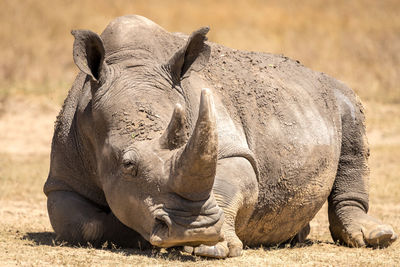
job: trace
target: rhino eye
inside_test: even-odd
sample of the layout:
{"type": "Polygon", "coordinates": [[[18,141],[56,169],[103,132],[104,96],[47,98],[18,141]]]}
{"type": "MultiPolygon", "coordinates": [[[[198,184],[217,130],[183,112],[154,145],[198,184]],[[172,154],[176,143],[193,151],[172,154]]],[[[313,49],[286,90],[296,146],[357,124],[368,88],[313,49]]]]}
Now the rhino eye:
{"type": "Polygon", "coordinates": [[[137,175],[137,165],[135,161],[130,159],[125,159],[127,160],[123,160],[122,164],[124,171],[124,173],[129,174],[135,176],[137,175]]]}
{"type": "Polygon", "coordinates": [[[121,167],[124,173],[130,176],[137,176],[138,172],[138,168],[140,160],[138,153],[134,150],[131,150],[123,154],[123,156],[121,162],[121,167]]]}

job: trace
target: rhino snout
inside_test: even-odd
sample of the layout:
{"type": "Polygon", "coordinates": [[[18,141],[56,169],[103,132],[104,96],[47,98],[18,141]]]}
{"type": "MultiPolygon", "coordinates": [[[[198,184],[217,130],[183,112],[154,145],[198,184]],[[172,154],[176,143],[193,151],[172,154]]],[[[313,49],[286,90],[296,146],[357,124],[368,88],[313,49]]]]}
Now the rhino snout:
{"type": "Polygon", "coordinates": [[[162,208],[155,213],[155,219],[149,241],[153,245],[161,247],[167,247],[187,245],[195,246],[200,244],[209,245],[215,244],[223,239],[221,229],[224,219],[223,210],[217,206],[215,206],[206,212],[198,215],[194,215],[189,212],[183,211],[172,211],[166,208],[162,208]]]}

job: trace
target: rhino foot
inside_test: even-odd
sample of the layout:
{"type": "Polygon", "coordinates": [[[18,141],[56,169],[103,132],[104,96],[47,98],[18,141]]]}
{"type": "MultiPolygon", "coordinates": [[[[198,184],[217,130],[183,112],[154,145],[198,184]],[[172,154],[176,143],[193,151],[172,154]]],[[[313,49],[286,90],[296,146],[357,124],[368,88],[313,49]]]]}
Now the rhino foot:
{"type": "Polygon", "coordinates": [[[332,225],[330,227],[331,233],[334,240],[352,247],[362,247],[367,246],[376,248],[381,247],[386,247],[395,241],[398,237],[391,226],[383,223],[379,220],[362,212],[361,214],[356,214],[347,220],[339,227],[332,225]]]}
{"type": "Polygon", "coordinates": [[[215,245],[211,246],[201,245],[197,247],[193,247],[187,246],[184,247],[184,251],[193,255],[206,257],[217,258],[236,257],[241,256],[242,252],[242,243],[238,244],[231,244],[226,241],[222,241],[224,242],[220,242],[215,245]]]}
{"type": "Polygon", "coordinates": [[[215,245],[211,246],[201,245],[197,247],[193,247],[187,246],[184,247],[184,251],[197,256],[211,257],[216,258],[226,258],[228,255],[229,251],[226,240],[222,242],[220,242],[215,245]]]}
{"type": "Polygon", "coordinates": [[[230,239],[232,240],[224,241],[220,242],[213,246],[201,245],[196,247],[186,246],[184,247],[184,251],[191,254],[198,256],[217,258],[236,257],[241,256],[243,247],[243,244],[236,235],[230,239]]]}

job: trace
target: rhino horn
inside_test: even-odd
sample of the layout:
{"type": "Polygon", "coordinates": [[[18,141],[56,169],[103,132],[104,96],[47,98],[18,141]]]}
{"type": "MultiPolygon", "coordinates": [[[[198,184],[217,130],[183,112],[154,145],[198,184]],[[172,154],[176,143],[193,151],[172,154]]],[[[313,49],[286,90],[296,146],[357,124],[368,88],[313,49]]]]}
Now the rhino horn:
{"type": "Polygon", "coordinates": [[[168,149],[172,150],[180,147],[187,142],[188,137],[187,133],[186,116],[185,112],[183,108],[180,104],[177,104],[173,112],[172,117],[168,126],[166,130],[163,134],[160,139],[160,143],[162,148],[168,149]]]}
{"type": "Polygon", "coordinates": [[[200,103],[198,118],[192,134],[187,144],[183,148],[179,150],[175,158],[172,175],[170,181],[172,189],[181,196],[192,201],[200,201],[208,198],[212,189],[216,173],[218,146],[218,136],[216,128],[215,108],[212,95],[210,89],[202,89],[200,103]]]}

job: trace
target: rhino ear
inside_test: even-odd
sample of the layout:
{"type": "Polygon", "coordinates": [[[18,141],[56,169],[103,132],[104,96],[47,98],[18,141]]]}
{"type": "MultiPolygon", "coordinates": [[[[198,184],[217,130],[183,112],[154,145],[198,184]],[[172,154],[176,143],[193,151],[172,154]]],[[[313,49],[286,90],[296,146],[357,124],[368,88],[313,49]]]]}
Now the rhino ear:
{"type": "Polygon", "coordinates": [[[189,70],[193,70],[197,71],[202,69],[208,62],[210,55],[210,48],[205,42],[207,39],[206,35],[209,31],[209,27],[203,27],[198,30],[192,33],[188,39],[186,45],[177,51],[171,58],[166,65],[170,71],[173,79],[175,82],[179,82],[189,70]]]}
{"type": "Polygon", "coordinates": [[[71,33],[75,39],[73,46],[73,58],[75,63],[80,70],[90,76],[94,81],[98,81],[99,78],[102,71],[104,60],[105,51],[103,43],[99,35],[91,31],[87,30],[72,30],[71,33]]]}

